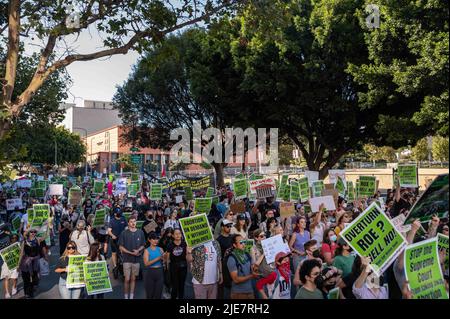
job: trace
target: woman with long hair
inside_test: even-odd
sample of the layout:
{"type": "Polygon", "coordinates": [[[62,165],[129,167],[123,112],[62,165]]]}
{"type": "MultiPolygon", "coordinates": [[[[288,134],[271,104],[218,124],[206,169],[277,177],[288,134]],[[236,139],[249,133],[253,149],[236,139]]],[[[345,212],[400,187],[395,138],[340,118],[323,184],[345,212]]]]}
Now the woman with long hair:
{"type": "Polygon", "coordinates": [[[24,232],[24,243],[23,254],[20,265],[20,269],[24,285],[25,298],[33,298],[33,287],[38,285],[39,281],[39,275],[40,267],[39,260],[41,256],[41,243],[45,238],[36,238],[37,233],[37,229],[32,229],[24,232]]]}
{"type": "Polygon", "coordinates": [[[60,278],[58,288],[59,286],[59,291],[62,299],[79,299],[81,294],[82,288],[67,288],[66,282],[67,278],[69,260],[69,256],[80,255],[77,249],[77,244],[73,241],[69,241],[63,254],[59,259],[56,267],[55,272],[60,274],[60,278]]]}
{"type": "Polygon", "coordinates": [[[246,215],[242,213],[237,216],[237,220],[235,224],[232,228],[231,231],[231,235],[240,235],[243,239],[244,240],[248,239],[248,231],[247,220],[246,215]]]}
{"type": "MultiPolygon", "coordinates": [[[[105,259],[103,255],[101,253],[101,245],[98,241],[95,242],[91,244],[89,253],[86,259],[86,262],[91,262],[104,261],[105,259]]],[[[87,299],[93,299],[95,298],[100,299],[104,299],[104,294],[102,293],[100,294],[92,295],[87,297],[87,299]]]]}
{"type": "Polygon", "coordinates": [[[325,231],[321,249],[322,257],[323,255],[325,263],[331,266],[334,260],[335,252],[335,251],[337,247],[336,240],[337,242],[337,237],[333,229],[330,228],[325,231]]]}
{"type": "Polygon", "coordinates": [[[306,258],[306,253],[304,248],[304,244],[310,240],[311,238],[310,234],[308,230],[306,230],[306,219],[304,216],[300,216],[297,220],[293,233],[289,242],[289,246],[293,254],[293,266],[295,270],[302,259],[306,258]]]}

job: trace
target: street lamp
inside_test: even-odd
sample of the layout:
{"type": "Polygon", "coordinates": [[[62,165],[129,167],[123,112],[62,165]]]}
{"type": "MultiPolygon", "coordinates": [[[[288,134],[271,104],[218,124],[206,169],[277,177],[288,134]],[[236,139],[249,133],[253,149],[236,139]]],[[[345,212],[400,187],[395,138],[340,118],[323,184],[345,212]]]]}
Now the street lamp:
{"type": "MultiPolygon", "coordinates": [[[[88,168],[87,161],[88,161],[87,157],[88,155],[86,150],[85,168],[85,176],[87,176],[88,168]]],[[[87,130],[83,128],[75,127],[73,129],[83,130],[85,132],[86,146],[87,148],[87,130]]]]}

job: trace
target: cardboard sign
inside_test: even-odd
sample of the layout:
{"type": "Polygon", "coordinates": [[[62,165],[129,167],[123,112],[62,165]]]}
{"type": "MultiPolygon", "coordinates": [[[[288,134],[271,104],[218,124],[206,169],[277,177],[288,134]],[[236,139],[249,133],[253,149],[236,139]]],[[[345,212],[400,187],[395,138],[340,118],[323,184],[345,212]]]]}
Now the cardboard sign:
{"type": "Polygon", "coordinates": [[[63,184],[50,184],[49,187],[49,195],[52,196],[63,196],[63,184]]]}
{"type": "Polygon", "coordinates": [[[312,187],[314,181],[318,181],[319,179],[319,172],[317,171],[310,171],[306,170],[304,173],[307,178],[308,178],[309,186],[310,187],[312,187]]]}
{"type": "Polygon", "coordinates": [[[71,255],[67,257],[69,258],[66,285],[67,288],[80,288],[85,286],[84,277],[83,263],[85,262],[86,256],[82,255],[71,255]]]}
{"type": "Polygon", "coordinates": [[[197,213],[203,213],[207,214],[210,212],[212,203],[212,198],[196,198],[195,200],[194,211],[197,213]]]}
{"type": "Polygon", "coordinates": [[[324,189],[327,190],[334,190],[335,188],[334,184],[324,184],[324,189]]]}
{"type": "Polygon", "coordinates": [[[151,184],[150,193],[150,199],[153,200],[157,201],[162,199],[162,186],[164,185],[157,183],[153,184],[151,184]]]}
{"type": "Polygon", "coordinates": [[[236,199],[242,199],[247,197],[247,195],[248,181],[245,179],[241,179],[237,180],[234,180],[233,185],[234,194],[236,199]]]}
{"type": "Polygon", "coordinates": [[[410,245],[405,249],[404,258],[405,274],[409,284],[408,284],[414,299],[448,299],[449,297],[445,288],[445,284],[439,260],[437,237],[414,244],[410,245]]]}
{"type": "Polygon", "coordinates": [[[336,205],[333,196],[322,196],[318,197],[314,197],[309,200],[310,206],[311,206],[311,210],[313,213],[318,212],[319,212],[319,208],[322,203],[324,204],[326,210],[336,210],[336,205]]]}
{"type": "Polygon", "coordinates": [[[414,165],[398,165],[397,173],[399,178],[400,184],[401,187],[410,188],[417,188],[418,186],[418,172],[417,165],[413,164],[414,165]]]}
{"type": "Polygon", "coordinates": [[[18,198],[14,198],[12,199],[6,199],[6,206],[8,211],[12,211],[16,209],[16,206],[19,210],[22,209],[23,209],[23,204],[22,199],[18,198]]]}
{"type": "Polygon", "coordinates": [[[205,243],[213,240],[212,234],[206,214],[202,214],[193,216],[190,217],[182,218],[179,220],[183,233],[185,239],[188,247],[193,248],[197,247],[205,243]]]}
{"type": "Polygon", "coordinates": [[[143,228],[146,233],[149,234],[151,232],[157,231],[156,230],[158,226],[158,225],[153,219],[143,228]]]}
{"type": "Polygon", "coordinates": [[[246,211],[246,207],[245,202],[241,201],[239,201],[230,205],[230,210],[234,213],[236,214],[243,213],[246,211]]]}
{"type": "Polygon", "coordinates": [[[285,246],[287,245],[283,242],[282,235],[276,235],[263,240],[261,242],[265,257],[268,264],[275,262],[275,258],[277,253],[281,252],[285,252],[290,253],[290,248],[285,246]]]}
{"type": "Polygon", "coordinates": [[[70,187],[69,192],[68,199],[69,205],[76,206],[81,206],[82,202],[82,192],[81,188],[75,186],[71,188],[70,187]]]}
{"type": "Polygon", "coordinates": [[[106,261],[98,261],[94,262],[83,262],[83,272],[86,290],[89,295],[93,295],[110,292],[112,291],[112,288],[110,280],[106,261]]]}
{"type": "Polygon", "coordinates": [[[1,250],[0,251],[0,255],[3,260],[6,264],[9,270],[11,271],[18,268],[19,266],[20,257],[21,251],[21,247],[19,242],[17,242],[1,250]]]}
{"type": "Polygon", "coordinates": [[[371,257],[371,262],[370,266],[377,276],[380,276],[395,260],[407,245],[406,241],[399,231],[395,227],[389,219],[380,209],[376,203],[373,203],[349,225],[341,231],[340,236],[362,257],[371,257]]]}
{"type": "Polygon", "coordinates": [[[326,190],[322,190],[322,196],[332,196],[334,200],[336,208],[338,207],[338,201],[339,195],[338,191],[334,189],[330,190],[324,189],[326,190]]]}
{"type": "Polygon", "coordinates": [[[291,202],[281,202],[279,205],[280,213],[280,217],[283,219],[295,215],[295,203],[291,202]]]}

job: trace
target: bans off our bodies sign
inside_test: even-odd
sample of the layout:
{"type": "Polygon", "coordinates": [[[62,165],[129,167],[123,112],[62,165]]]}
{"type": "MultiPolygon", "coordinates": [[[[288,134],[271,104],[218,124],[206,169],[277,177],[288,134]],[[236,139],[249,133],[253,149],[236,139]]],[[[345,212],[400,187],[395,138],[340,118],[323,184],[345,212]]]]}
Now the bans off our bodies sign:
{"type": "Polygon", "coordinates": [[[340,235],[360,256],[371,258],[371,267],[378,276],[382,274],[402,251],[406,247],[407,243],[405,239],[392,223],[380,209],[376,203],[372,203],[364,212],[341,232],[340,235]]]}

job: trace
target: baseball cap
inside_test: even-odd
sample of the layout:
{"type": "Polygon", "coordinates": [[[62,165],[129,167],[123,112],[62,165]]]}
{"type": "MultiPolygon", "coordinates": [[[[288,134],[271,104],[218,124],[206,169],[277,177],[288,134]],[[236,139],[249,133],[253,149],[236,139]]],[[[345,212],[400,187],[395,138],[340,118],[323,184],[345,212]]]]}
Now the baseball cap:
{"type": "Polygon", "coordinates": [[[239,220],[245,220],[246,219],[246,215],[242,213],[238,215],[237,218],[239,220]]]}
{"type": "Polygon", "coordinates": [[[222,226],[232,225],[233,223],[233,222],[226,219],[225,218],[222,222],[222,226]]]}
{"type": "Polygon", "coordinates": [[[278,252],[280,253],[277,253],[275,257],[275,261],[280,261],[278,260],[292,255],[291,253],[282,252],[278,252]]]}
{"type": "Polygon", "coordinates": [[[337,240],[338,245],[342,246],[344,245],[348,245],[346,241],[341,237],[339,237],[338,242],[337,240]]]}

